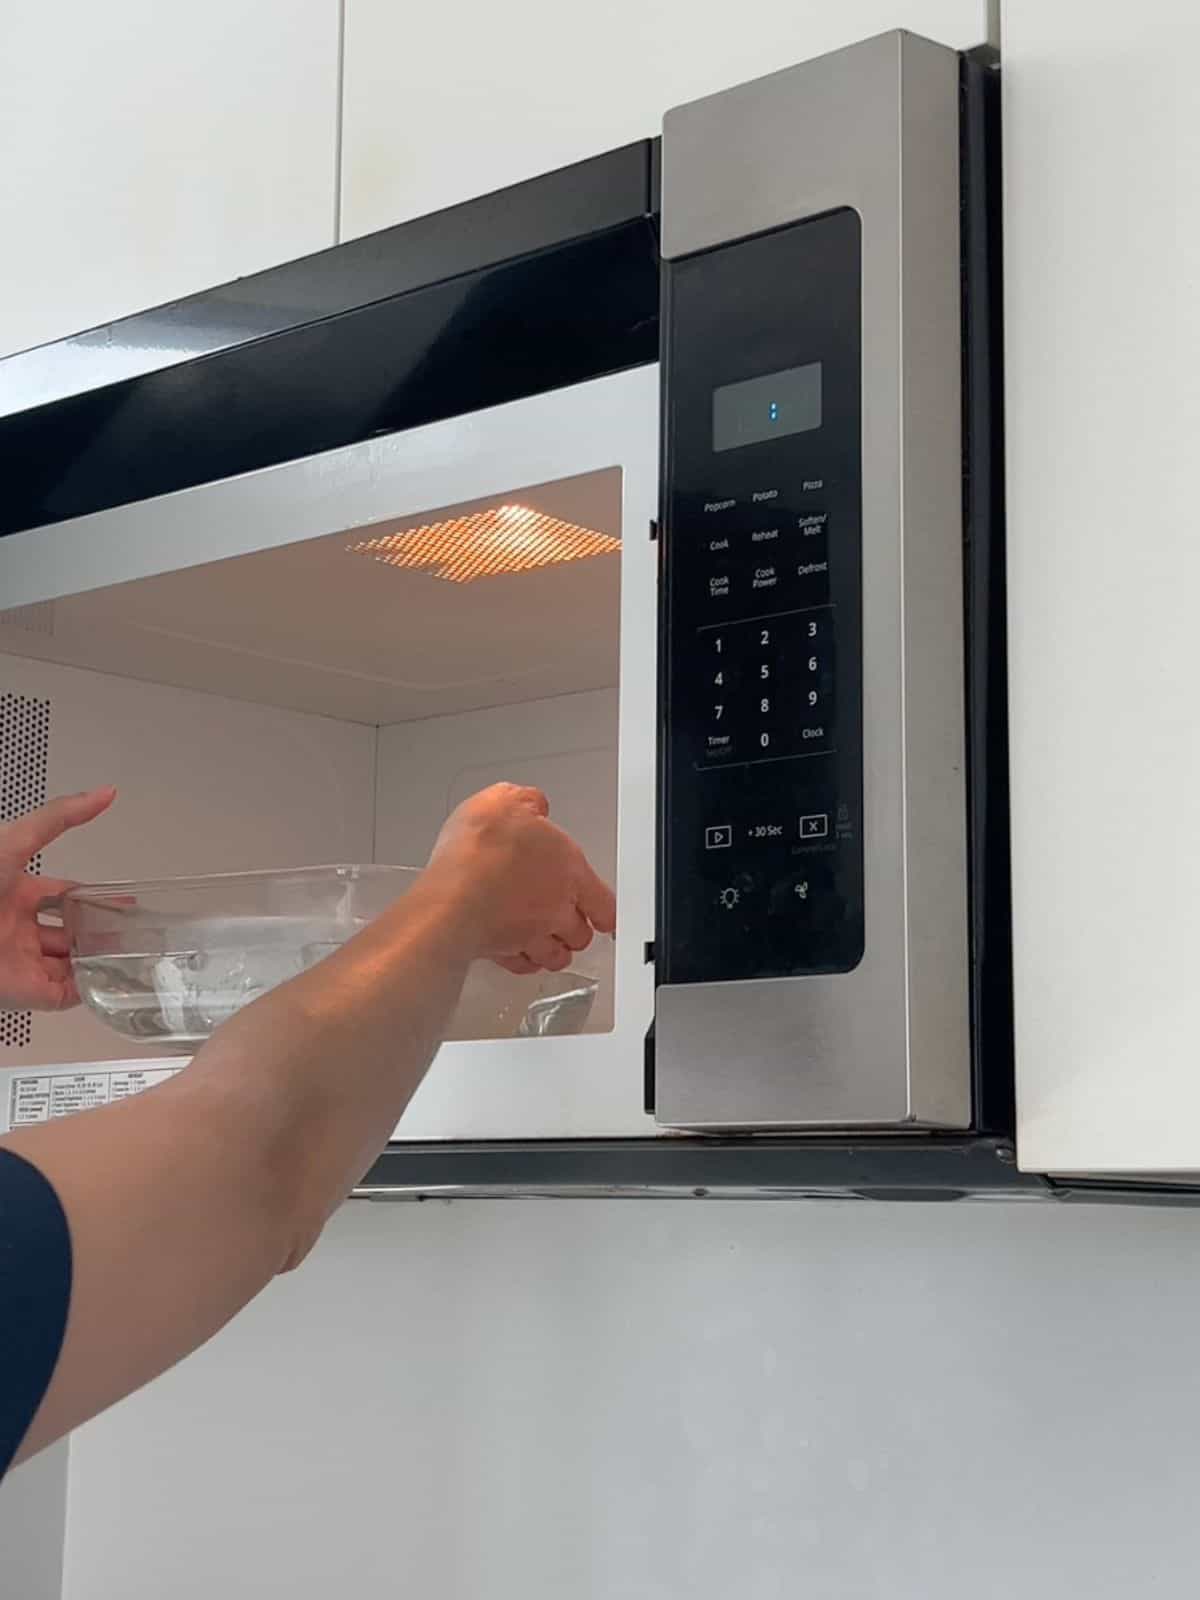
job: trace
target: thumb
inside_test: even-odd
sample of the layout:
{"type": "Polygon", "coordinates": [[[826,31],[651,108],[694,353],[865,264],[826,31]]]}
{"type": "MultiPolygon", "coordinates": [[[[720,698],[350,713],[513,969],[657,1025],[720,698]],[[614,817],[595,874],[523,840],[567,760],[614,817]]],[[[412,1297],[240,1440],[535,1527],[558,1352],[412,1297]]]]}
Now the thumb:
{"type": "Polygon", "coordinates": [[[523,787],[520,792],[520,801],[537,815],[544,818],[549,816],[550,808],[548,797],[541,789],[534,787],[523,787]]]}
{"type": "Polygon", "coordinates": [[[59,797],[0,830],[0,859],[10,868],[22,869],[28,861],[67,831],[92,821],[110,807],[116,795],[116,789],[108,787],[66,797],[59,797]]]}
{"type": "Polygon", "coordinates": [[[578,907],[596,931],[602,934],[613,934],[616,927],[616,901],[612,890],[594,871],[587,862],[577,898],[578,907]]]}

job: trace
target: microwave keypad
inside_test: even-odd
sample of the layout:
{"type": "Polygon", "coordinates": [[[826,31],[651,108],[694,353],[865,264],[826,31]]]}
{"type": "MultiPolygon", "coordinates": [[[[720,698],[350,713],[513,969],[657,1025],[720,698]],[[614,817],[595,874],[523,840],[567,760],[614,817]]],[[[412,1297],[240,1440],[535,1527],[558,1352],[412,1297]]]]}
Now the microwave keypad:
{"type": "MultiPolygon", "coordinates": [[[[861,520],[857,218],[844,211],[674,265],[668,280],[667,463],[663,518],[665,774],[659,947],[660,981],[679,983],[850,970],[861,958],[864,943],[861,662],[861,520]],[[718,387],[755,378],[761,372],[820,363],[821,425],[772,439],[768,422],[744,421],[753,444],[713,449],[711,396],[718,387]]],[[[771,385],[746,389],[770,408],[771,385]]]]}
{"type": "Polygon", "coordinates": [[[698,631],[696,656],[711,686],[707,718],[696,750],[697,764],[710,767],[735,761],[765,763],[826,752],[832,747],[835,724],[835,679],[832,616],[825,608],[713,626],[698,631]]]}
{"type": "Polygon", "coordinates": [[[701,732],[695,759],[700,766],[715,766],[741,761],[762,764],[830,750],[835,726],[835,617],[830,595],[825,513],[802,513],[780,506],[770,524],[718,535],[707,542],[722,547],[720,568],[710,571],[701,606],[714,619],[697,625],[694,656],[697,669],[710,683],[708,724],[701,732]]]}

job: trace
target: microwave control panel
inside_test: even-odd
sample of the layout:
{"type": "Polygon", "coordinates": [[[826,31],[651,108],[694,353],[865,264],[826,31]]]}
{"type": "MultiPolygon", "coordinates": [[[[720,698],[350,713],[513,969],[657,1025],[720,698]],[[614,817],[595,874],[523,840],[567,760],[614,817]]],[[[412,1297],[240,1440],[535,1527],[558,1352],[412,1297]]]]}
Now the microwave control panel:
{"type": "Polygon", "coordinates": [[[676,984],[849,972],[864,951],[861,444],[861,226],[857,211],[842,209],[670,264],[666,291],[665,452],[662,518],[662,701],[658,982],[676,984]]]}

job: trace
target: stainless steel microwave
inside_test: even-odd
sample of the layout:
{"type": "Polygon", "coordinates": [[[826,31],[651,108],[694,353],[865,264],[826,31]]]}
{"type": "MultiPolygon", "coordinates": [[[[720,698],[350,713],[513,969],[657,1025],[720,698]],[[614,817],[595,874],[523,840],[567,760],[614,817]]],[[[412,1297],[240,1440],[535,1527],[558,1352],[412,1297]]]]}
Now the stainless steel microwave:
{"type": "MultiPolygon", "coordinates": [[[[537,782],[618,889],[621,928],[584,975],[595,998],[581,1032],[514,1037],[504,983],[480,984],[364,1193],[502,1189],[949,1192],[1039,1187],[1012,1160],[995,62],[895,32],[669,112],[659,138],[0,364],[0,688],[1,814],[13,815],[49,790],[116,781],[123,801],[108,823],[61,846],[56,870],[90,880],[349,861],[420,861],[448,804],[495,776],[537,782]]],[[[82,1015],[0,1018],[9,1122],[142,1087],[179,1064],[114,1039],[82,1015]]]]}

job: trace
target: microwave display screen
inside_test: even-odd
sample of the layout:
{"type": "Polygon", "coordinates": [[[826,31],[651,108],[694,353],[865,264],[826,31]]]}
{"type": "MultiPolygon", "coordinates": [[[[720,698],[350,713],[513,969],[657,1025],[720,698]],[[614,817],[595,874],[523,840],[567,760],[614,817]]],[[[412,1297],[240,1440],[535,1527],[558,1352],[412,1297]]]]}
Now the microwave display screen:
{"type": "Polygon", "coordinates": [[[816,430],[822,424],[822,363],[815,362],[723,386],[713,391],[713,450],[717,453],[781,437],[816,430]]]}

